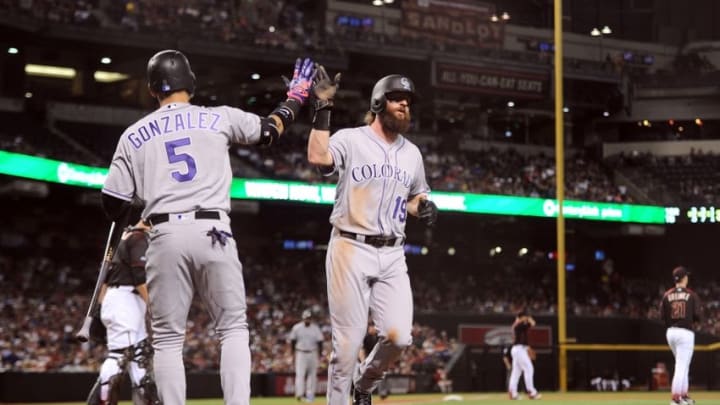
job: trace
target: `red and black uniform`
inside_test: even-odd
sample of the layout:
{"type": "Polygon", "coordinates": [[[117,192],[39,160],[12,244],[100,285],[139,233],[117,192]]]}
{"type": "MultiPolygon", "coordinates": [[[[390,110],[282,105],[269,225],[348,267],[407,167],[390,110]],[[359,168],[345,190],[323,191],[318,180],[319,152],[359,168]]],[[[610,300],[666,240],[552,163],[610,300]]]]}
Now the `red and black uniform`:
{"type": "Polygon", "coordinates": [[[145,255],[148,247],[148,240],[146,232],[142,230],[133,230],[128,237],[120,242],[114,255],[111,261],[111,266],[106,277],[105,281],[108,287],[131,286],[135,287],[146,283],[146,276],[145,267],[146,259],[145,255]]]}
{"type": "Polygon", "coordinates": [[[663,297],[661,307],[663,319],[667,328],[673,327],[682,328],[693,330],[693,323],[701,321],[701,308],[700,301],[696,293],[690,289],[685,287],[675,287],[666,291],[663,297]]]}
{"type": "Polygon", "coordinates": [[[529,322],[523,321],[524,322],[519,322],[513,326],[514,340],[514,344],[524,345],[527,346],[528,344],[528,331],[531,326],[529,322]]]}

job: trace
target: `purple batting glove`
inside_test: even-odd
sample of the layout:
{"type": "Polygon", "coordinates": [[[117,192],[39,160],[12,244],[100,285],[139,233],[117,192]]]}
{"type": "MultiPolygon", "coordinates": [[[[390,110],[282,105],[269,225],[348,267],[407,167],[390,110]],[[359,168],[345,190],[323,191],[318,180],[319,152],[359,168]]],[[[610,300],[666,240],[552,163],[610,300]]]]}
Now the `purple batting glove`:
{"type": "Polygon", "coordinates": [[[309,96],[309,91],[312,86],[312,82],[315,75],[315,63],[309,58],[302,59],[298,58],[296,61],[292,80],[288,84],[288,89],[287,96],[298,101],[300,104],[304,104],[309,96]]]}

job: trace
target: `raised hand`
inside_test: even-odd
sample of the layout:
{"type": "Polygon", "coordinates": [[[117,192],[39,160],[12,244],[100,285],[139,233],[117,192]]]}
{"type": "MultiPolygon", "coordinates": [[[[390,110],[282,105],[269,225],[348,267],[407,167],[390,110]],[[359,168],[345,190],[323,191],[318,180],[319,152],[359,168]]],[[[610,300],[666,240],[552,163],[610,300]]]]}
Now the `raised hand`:
{"type": "Polygon", "coordinates": [[[312,85],[316,70],[314,62],[309,58],[298,58],[296,61],[294,70],[292,80],[288,80],[284,78],[288,87],[287,96],[298,101],[300,104],[304,104],[309,96],[309,91],[312,85]]]}
{"type": "Polygon", "coordinates": [[[341,78],[341,73],[337,73],[332,80],[330,78],[323,65],[316,65],[316,74],[314,79],[312,89],[314,97],[314,108],[316,111],[324,109],[332,109],[334,105],[334,97],[339,87],[339,83],[341,78]]]}

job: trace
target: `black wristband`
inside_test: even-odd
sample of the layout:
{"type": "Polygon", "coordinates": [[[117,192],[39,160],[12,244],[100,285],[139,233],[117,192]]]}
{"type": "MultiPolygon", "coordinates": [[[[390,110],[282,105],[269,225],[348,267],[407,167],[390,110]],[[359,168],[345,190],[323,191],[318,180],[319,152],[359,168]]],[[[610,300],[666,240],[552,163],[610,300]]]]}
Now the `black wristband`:
{"type": "Polygon", "coordinates": [[[326,131],[330,131],[330,127],[331,109],[322,109],[317,111],[316,110],[313,120],[313,129],[326,131]]]}
{"type": "Polygon", "coordinates": [[[287,129],[294,121],[300,111],[301,105],[296,99],[288,98],[285,102],[281,103],[270,115],[275,115],[279,117],[283,125],[283,131],[287,129]]]}

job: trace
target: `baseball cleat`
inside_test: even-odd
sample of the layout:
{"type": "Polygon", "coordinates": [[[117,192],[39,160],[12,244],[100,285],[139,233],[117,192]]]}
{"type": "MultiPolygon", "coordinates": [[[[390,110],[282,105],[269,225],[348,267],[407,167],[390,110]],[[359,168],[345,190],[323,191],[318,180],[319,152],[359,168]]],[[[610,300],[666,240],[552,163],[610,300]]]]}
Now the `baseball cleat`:
{"type": "Polygon", "coordinates": [[[529,399],[534,400],[538,400],[542,398],[542,394],[541,394],[538,392],[534,393],[536,394],[530,395],[529,394],[529,399]]]}
{"type": "Polygon", "coordinates": [[[691,398],[688,396],[684,396],[680,399],[683,401],[688,405],[695,405],[695,400],[691,398]]]}
{"type": "Polygon", "coordinates": [[[356,388],[355,390],[354,388],[353,401],[353,405],[372,405],[372,398],[371,393],[361,391],[356,388]]]}

